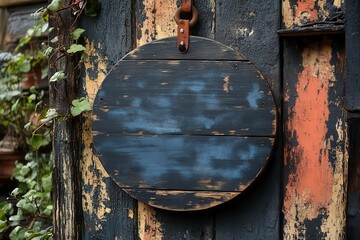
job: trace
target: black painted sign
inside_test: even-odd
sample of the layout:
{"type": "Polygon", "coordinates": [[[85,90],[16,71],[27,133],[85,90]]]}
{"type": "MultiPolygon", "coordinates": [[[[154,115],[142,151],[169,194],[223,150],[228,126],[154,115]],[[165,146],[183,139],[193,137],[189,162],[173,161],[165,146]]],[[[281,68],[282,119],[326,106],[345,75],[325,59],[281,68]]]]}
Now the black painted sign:
{"type": "Polygon", "coordinates": [[[176,48],[176,37],[158,40],[134,50],[117,63],[105,79],[98,92],[93,107],[92,124],[95,151],[107,172],[122,189],[137,199],[159,208],[183,211],[204,209],[218,205],[231,199],[242,193],[259,175],[268,161],[273,148],[276,129],[276,109],[272,94],[265,80],[255,67],[240,54],[225,45],[208,39],[192,36],[189,51],[185,54],[180,54],[176,48]]]}

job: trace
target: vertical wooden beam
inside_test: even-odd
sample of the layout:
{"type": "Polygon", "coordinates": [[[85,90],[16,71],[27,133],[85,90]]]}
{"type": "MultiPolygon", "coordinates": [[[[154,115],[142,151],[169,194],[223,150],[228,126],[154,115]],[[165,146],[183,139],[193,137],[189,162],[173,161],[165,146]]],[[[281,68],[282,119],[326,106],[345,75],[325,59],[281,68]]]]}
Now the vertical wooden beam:
{"type": "MultiPolygon", "coordinates": [[[[80,177],[82,185],[81,193],[84,223],[85,227],[83,230],[81,239],[134,239],[134,234],[136,225],[134,200],[119,188],[106,172],[92,148],[93,138],[91,131],[91,114],[84,114],[82,126],[82,158],[80,163],[81,175],[80,177]]],[[[101,10],[98,16],[94,18],[84,17],[81,19],[80,26],[85,29],[86,47],[84,62],[84,72],[82,73],[83,89],[89,100],[92,103],[99,87],[104,79],[107,73],[115,63],[131,50],[134,43],[133,35],[136,23],[132,22],[133,16],[133,1],[129,0],[123,1],[113,0],[101,1],[101,10]]]]}
{"type": "MultiPolygon", "coordinates": [[[[81,126],[78,119],[70,118],[62,122],[54,124],[53,138],[54,160],[53,183],[54,187],[53,194],[54,208],[53,231],[55,239],[80,239],[80,235],[82,226],[80,194],[81,190],[79,182],[79,143],[81,126]]],[[[49,76],[51,76],[57,71],[64,71],[66,78],[62,81],[50,84],[49,99],[51,108],[55,108],[60,115],[69,115],[71,100],[78,96],[78,85],[76,67],[77,64],[76,57],[72,55],[67,55],[60,57],[63,53],[57,52],[49,61],[49,76]]],[[[55,28],[50,35],[50,40],[57,36],[59,41],[52,47],[63,46],[68,49],[73,41],[69,33],[77,27],[73,22],[75,21],[71,8],[66,10],[50,14],[50,25],[55,28]]],[[[72,0],[62,0],[63,7],[71,4],[72,0]]]]}
{"type": "Polygon", "coordinates": [[[344,239],[346,219],[345,212],[346,207],[347,153],[346,113],[342,107],[344,82],[343,76],[344,64],[344,42],[342,38],[313,37],[308,39],[289,40],[285,42],[284,57],[284,132],[285,150],[284,157],[285,193],[283,206],[284,220],[284,239],[344,239]]]}

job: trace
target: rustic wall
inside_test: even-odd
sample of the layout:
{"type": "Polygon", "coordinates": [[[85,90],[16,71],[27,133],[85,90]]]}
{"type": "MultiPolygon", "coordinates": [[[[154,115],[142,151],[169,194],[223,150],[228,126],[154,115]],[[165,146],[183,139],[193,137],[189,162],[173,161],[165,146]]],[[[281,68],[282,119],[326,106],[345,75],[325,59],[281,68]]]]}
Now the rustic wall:
{"type": "MultiPolygon", "coordinates": [[[[255,186],[240,197],[219,207],[204,211],[180,213],[156,209],[134,200],[121,190],[106,173],[92,149],[91,120],[88,114],[83,122],[83,158],[81,162],[82,182],[83,186],[82,203],[84,222],[83,238],[88,239],[223,239],[255,239],[260,238],[279,239],[280,228],[280,181],[281,143],[277,144],[277,149],[265,173],[255,186]]],[[[85,63],[84,80],[84,93],[92,100],[110,68],[130,50],[150,41],[175,34],[176,26],[173,19],[177,1],[153,0],[119,1],[102,1],[102,10],[97,18],[82,18],[81,26],[86,29],[87,58],[85,63]]],[[[200,0],[195,2],[200,14],[200,22],[193,30],[193,34],[218,40],[240,51],[258,67],[269,81],[278,104],[280,103],[279,50],[276,31],[280,23],[279,16],[280,2],[274,1],[266,6],[261,0],[249,1],[200,0]]]]}

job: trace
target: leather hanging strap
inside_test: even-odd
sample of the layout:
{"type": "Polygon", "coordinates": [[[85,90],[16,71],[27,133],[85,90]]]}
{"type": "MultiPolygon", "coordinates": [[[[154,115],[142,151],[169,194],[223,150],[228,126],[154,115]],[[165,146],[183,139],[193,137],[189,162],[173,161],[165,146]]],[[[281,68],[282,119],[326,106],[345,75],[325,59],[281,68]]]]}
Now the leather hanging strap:
{"type": "Polygon", "coordinates": [[[181,5],[177,10],[175,16],[175,20],[178,25],[178,32],[177,30],[178,37],[177,46],[178,50],[182,53],[186,53],[187,52],[189,48],[190,36],[190,28],[194,26],[197,22],[198,18],[198,12],[194,6],[193,5],[193,0],[183,0],[181,1],[181,5]],[[191,19],[186,19],[183,15],[190,16],[191,16],[191,19]]]}

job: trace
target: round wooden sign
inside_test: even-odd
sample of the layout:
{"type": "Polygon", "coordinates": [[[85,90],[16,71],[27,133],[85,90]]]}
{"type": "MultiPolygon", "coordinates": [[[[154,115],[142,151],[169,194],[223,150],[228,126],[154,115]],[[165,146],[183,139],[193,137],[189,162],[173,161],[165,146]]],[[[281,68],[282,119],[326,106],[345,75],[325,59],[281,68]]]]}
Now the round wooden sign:
{"type": "Polygon", "coordinates": [[[191,36],[190,50],[185,54],[180,54],[176,48],[176,37],[158,40],[134,50],[117,63],[106,77],[97,94],[94,104],[92,116],[92,129],[94,137],[94,149],[107,172],[122,189],[135,198],[150,205],[165,209],[184,211],[206,209],[223,203],[240,194],[258,177],[269,159],[274,143],[276,128],[276,109],[272,94],[265,80],[252,64],[241,55],[227,46],[209,39],[191,36]]]}

